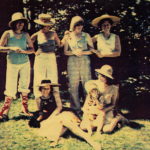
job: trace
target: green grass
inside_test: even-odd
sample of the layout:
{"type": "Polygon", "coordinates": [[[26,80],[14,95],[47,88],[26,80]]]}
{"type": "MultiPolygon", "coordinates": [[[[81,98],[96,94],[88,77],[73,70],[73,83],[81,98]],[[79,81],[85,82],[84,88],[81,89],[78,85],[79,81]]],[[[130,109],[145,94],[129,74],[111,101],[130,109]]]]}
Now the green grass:
{"type": "MultiPolygon", "coordinates": [[[[85,142],[70,135],[69,136],[68,138],[64,138],[64,143],[54,148],[51,148],[49,144],[49,140],[45,138],[37,136],[33,131],[33,129],[28,128],[28,120],[18,119],[13,119],[13,117],[18,117],[21,110],[21,103],[20,99],[13,101],[9,115],[10,119],[10,121],[4,123],[0,123],[0,150],[50,150],[48,149],[55,150],[92,150],[92,148],[85,142]]],[[[128,127],[127,126],[118,131],[113,134],[109,135],[110,134],[103,134],[98,136],[94,135],[93,136],[92,138],[96,141],[101,143],[104,150],[150,150],[150,122],[145,120],[136,120],[136,123],[137,122],[144,125],[140,130],[136,130],[128,127]]],[[[37,110],[36,109],[35,101],[30,99],[29,104],[29,109],[33,111],[37,110]]],[[[2,102],[1,101],[0,106],[2,106],[2,102]]]]}

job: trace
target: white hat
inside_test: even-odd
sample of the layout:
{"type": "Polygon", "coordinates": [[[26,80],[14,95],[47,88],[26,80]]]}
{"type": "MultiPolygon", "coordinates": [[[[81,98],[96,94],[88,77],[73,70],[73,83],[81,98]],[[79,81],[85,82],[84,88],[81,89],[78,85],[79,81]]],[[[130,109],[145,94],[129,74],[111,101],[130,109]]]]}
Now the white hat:
{"type": "Polygon", "coordinates": [[[17,12],[13,14],[11,18],[11,21],[9,23],[9,27],[11,27],[12,23],[19,20],[22,20],[26,22],[28,21],[23,15],[21,12],[17,12]]]}
{"type": "Polygon", "coordinates": [[[99,69],[95,69],[95,71],[111,79],[114,79],[112,75],[113,74],[113,70],[111,66],[109,65],[104,65],[99,69]]]}
{"type": "Polygon", "coordinates": [[[51,21],[51,15],[42,13],[43,14],[39,14],[38,19],[34,20],[35,23],[45,26],[50,26],[54,25],[54,22],[51,21]]]}
{"type": "Polygon", "coordinates": [[[56,83],[51,83],[51,80],[45,79],[43,80],[42,80],[40,85],[39,86],[39,87],[48,86],[46,85],[56,86],[60,86],[60,84],[56,83]]]}
{"type": "Polygon", "coordinates": [[[120,18],[116,16],[113,16],[106,14],[102,15],[101,16],[96,18],[92,20],[92,25],[96,27],[98,27],[99,22],[103,20],[104,19],[111,19],[112,20],[114,24],[116,24],[120,22],[120,18]]]}
{"type": "Polygon", "coordinates": [[[70,31],[73,31],[74,29],[74,27],[77,22],[84,21],[82,17],[78,16],[74,16],[71,21],[70,26],[70,31]]]}

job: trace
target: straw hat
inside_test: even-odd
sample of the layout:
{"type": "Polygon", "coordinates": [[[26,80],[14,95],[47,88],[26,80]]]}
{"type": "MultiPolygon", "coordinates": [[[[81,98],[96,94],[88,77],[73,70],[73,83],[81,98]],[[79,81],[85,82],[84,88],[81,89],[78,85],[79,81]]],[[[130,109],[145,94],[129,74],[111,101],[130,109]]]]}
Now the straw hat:
{"type": "Polygon", "coordinates": [[[60,84],[55,83],[51,83],[51,80],[45,79],[43,80],[42,80],[40,85],[39,86],[39,87],[43,87],[48,85],[55,86],[60,86],[60,84]]]}
{"type": "Polygon", "coordinates": [[[84,22],[83,18],[79,16],[74,16],[71,21],[70,26],[70,31],[73,31],[74,29],[75,24],[78,22],[83,21],[84,22]]]}
{"type": "Polygon", "coordinates": [[[96,27],[98,27],[99,22],[100,22],[104,19],[111,19],[113,22],[113,24],[116,24],[120,22],[120,18],[116,16],[112,16],[107,14],[103,14],[105,15],[101,15],[101,16],[96,18],[92,20],[92,25],[96,27]]]}
{"type": "Polygon", "coordinates": [[[113,74],[113,70],[111,66],[109,65],[104,65],[99,69],[95,69],[95,71],[111,79],[114,79],[112,75],[113,74]]]}
{"type": "Polygon", "coordinates": [[[50,26],[54,25],[54,22],[51,21],[51,15],[42,13],[43,14],[39,14],[38,19],[34,20],[35,23],[45,26],[50,26]]]}
{"type": "Polygon", "coordinates": [[[23,15],[21,12],[17,12],[12,15],[11,20],[8,25],[9,25],[10,28],[12,24],[12,23],[19,20],[23,20],[24,22],[28,22],[28,21],[23,15]]]}

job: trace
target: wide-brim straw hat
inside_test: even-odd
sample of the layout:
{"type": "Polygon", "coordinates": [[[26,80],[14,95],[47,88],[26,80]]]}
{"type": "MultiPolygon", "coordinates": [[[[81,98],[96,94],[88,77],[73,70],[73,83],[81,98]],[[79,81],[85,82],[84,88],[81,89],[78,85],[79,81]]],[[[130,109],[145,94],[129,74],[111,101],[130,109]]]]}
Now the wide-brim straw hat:
{"type": "Polygon", "coordinates": [[[115,78],[111,75],[113,74],[113,70],[111,66],[109,65],[104,65],[99,69],[95,69],[95,71],[111,79],[113,79],[115,78]]]}
{"type": "Polygon", "coordinates": [[[75,24],[81,21],[85,22],[84,21],[83,18],[79,16],[74,16],[71,20],[70,26],[70,30],[68,31],[73,31],[74,29],[75,24]]]}
{"type": "Polygon", "coordinates": [[[51,80],[45,79],[43,80],[42,80],[40,85],[37,86],[42,87],[49,85],[52,86],[60,86],[60,84],[56,83],[51,83],[51,80]]]}
{"type": "Polygon", "coordinates": [[[34,22],[40,25],[45,26],[53,26],[54,24],[55,23],[51,21],[51,15],[47,14],[42,14],[44,13],[40,14],[39,13],[38,19],[35,19],[34,22]]]}
{"type": "Polygon", "coordinates": [[[17,12],[13,14],[11,18],[11,20],[8,25],[9,25],[10,28],[12,24],[13,23],[17,21],[22,20],[27,23],[28,22],[27,18],[25,18],[21,12],[17,12]]]}
{"type": "Polygon", "coordinates": [[[102,15],[101,16],[96,18],[92,20],[91,24],[96,27],[98,27],[98,24],[104,19],[111,19],[113,21],[113,25],[114,25],[120,22],[120,18],[119,17],[106,14],[102,15]]]}

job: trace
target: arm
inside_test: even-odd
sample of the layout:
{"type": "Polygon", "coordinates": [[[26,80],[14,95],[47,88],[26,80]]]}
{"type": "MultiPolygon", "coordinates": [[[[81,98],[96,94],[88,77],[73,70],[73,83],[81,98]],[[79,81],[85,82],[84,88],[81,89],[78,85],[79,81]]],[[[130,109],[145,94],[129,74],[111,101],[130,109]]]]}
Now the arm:
{"type": "Polygon", "coordinates": [[[88,112],[89,106],[90,95],[88,94],[87,94],[84,104],[82,108],[82,110],[84,113],[88,112]]]}
{"type": "Polygon", "coordinates": [[[68,56],[75,55],[71,52],[73,51],[69,51],[69,45],[67,41],[65,41],[64,46],[64,54],[68,56]]]}
{"type": "Polygon", "coordinates": [[[61,47],[64,46],[67,38],[70,38],[70,31],[66,30],[64,34],[64,36],[62,40],[61,41],[61,47]]]}
{"type": "Polygon", "coordinates": [[[54,95],[57,107],[53,112],[50,117],[53,117],[60,113],[60,112],[62,109],[62,104],[59,92],[58,91],[54,91],[54,95]]]}
{"type": "Polygon", "coordinates": [[[93,38],[92,36],[92,41],[93,43],[97,42],[97,37],[96,34],[93,38]]]}
{"type": "Polygon", "coordinates": [[[37,39],[37,32],[35,33],[31,36],[31,41],[34,43],[37,39]]]}
{"type": "Polygon", "coordinates": [[[3,47],[7,44],[8,38],[9,36],[9,32],[7,31],[5,31],[2,36],[0,42],[0,46],[3,47]]]}
{"type": "Polygon", "coordinates": [[[61,42],[56,32],[54,32],[54,38],[58,46],[61,47],[61,42]]]}

